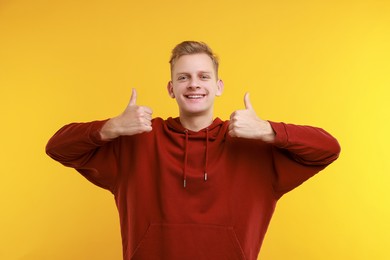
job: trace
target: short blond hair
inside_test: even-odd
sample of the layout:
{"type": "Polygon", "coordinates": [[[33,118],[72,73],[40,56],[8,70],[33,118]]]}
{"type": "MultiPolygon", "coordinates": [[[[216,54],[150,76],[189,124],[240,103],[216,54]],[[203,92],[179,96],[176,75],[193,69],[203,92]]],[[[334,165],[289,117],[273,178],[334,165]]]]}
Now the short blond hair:
{"type": "Polygon", "coordinates": [[[171,71],[172,72],[175,63],[181,56],[194,54],[198,54],[203,53],[208,55],[211,59],[213,63],[216,75],[217,79],[218,78],[218,74],[219,60],[215,53],[212,50],[206,43],[197,41],[183,41],[183,42],[177,45],[176,46],[172,51],[171,57],[169,63],[170,63],[171,71]]]}

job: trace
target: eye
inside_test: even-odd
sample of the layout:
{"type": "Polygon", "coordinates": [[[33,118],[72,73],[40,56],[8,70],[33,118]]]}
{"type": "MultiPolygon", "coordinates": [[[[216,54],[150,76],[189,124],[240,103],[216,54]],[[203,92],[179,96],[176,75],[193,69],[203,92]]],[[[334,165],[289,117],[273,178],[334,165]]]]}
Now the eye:
{"type": "Polygon", "coordinates": [[[202,74],[201,77],[201,79],[210,79],[210,76],[207,74],[202,74]]]}
{"type": "Polygon", "coordinates": [[[187,79],[188,77],[185,75],[180,75],[178,78],[179,81],[182,81],[187,79]]]}

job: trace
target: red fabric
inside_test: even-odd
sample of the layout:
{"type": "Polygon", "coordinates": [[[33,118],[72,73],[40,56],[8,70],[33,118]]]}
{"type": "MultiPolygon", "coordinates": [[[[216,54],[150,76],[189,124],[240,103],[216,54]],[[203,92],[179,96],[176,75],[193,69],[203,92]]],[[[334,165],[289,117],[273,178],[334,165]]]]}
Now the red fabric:
{"type": "Polygon", "coordinates": [[[152,121],[153,131],[133,136],[120,137],[108,142],[101,140],[99,132],[105,121],[97,121],[86,123],[76,123],[65,126],[54,135],[47,145],[47,153],[54,159],[69,167],[73,167],[94,184],[111,191],[114,195],[120,217],[124,259],[167,259],[171,260],[180,259],[256,259],[277,201],[282,195],[296,187],[324,168],[338,157],[340,150],[338,142],[322,129],[312,127],[270,122],[276,134],[275,144],[268,144],[255,140],[232,138],[227,135],[228,121],[224,122],[217,118],[209,128],[198,132],[185,131],[178,118],[165,120],[157,118],[152,121]],[[186,182],[185,188],[183,182],[184,178],[186,182]]]}

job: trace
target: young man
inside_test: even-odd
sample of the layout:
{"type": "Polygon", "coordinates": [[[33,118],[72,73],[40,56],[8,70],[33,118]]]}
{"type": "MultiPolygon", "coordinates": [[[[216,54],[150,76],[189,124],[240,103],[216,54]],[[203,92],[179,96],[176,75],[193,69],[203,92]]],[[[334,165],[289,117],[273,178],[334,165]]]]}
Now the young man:
{"type": "Polygon", "coordinates": [[[251,105],[248,94],[244,97],[245,109],[233,112],[229,121],[223,121],[213,115],[214,98],[223,92],[223,82],[218,79],[218,60],[206,44],[199,42],[183,42],[174,48],[171,59],[171,79],[167,87],[169,95],[176,99],[180,112],[178,118],[152,118],[152,109],[136,104],[137,92],[133,89],[129,104],[123,113],[108,120],[71,124],[63,127],[51,138],[46,148],[49,155],[66,166],[73,167],[94,184],[111,191],[114,195],[120,218],[124,259],[143,259],[147,260],[162,259],[248,259],[253,260],[257,258],[265,234],[278,199],[323,169],[337,158],[340,151],[338,143],[331,135],[319,128],[266,121],[258,117],[251,105]]]}

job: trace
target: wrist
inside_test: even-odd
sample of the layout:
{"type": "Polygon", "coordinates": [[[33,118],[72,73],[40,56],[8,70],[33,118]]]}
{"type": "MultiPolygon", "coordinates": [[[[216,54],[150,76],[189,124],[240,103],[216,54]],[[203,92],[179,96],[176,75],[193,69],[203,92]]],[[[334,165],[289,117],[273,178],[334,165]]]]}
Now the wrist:
{"type": "Polygon", "coordinates": [[[271,125],[270,122],[266,121],[264,121],[264,125],[262,137],[261,139],[266,142],[269,143],[273,143],[275,140],[276,134],[271,125]]]}
{"type": "Polygon", "coordinates": [[[100,136],[103,141],[108,141],[117,138],[119,135],[117,131],[116,132],[115,122],[115,118],[111,118],[104,124],[99,133],[100,133],[100,136]]]}

